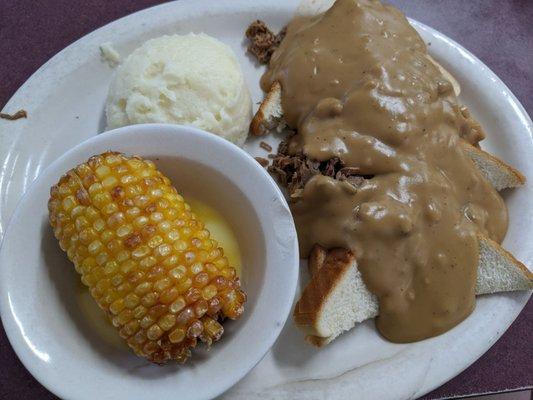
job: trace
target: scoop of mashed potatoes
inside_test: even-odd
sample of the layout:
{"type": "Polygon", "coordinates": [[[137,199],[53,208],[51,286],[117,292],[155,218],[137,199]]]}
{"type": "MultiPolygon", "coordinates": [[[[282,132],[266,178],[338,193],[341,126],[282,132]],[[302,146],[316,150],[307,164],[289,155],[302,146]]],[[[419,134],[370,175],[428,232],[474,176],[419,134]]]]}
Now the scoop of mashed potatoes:
{"type": "Polygon", "coordinates": [[[118,69],[110,87],[106,107],[108,129],[139,123],[169,123],[191,125],[216,134],[240,146],[244,143],[247,136],[252,115],[252,102],[240,67],[231,49],[219,41],[205,34],[192,34],[164,36],[148,41],[131,53],[118,69]]]}

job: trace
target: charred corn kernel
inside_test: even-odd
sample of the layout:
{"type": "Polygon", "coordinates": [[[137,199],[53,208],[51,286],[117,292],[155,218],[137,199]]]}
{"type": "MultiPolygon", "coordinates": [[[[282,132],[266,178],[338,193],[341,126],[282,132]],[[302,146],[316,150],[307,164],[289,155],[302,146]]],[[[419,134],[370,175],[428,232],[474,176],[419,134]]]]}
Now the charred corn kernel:
{"type": "Polygon", "coordinates": [[[186,334],[185,330],[181,328],[175,328],[169,335],[169,339],[171,343],[177,343],[181,342],[185,338],[185,334],[186,334]]]}
{"type": "Polygon", "coordinates": [[[204,327],[201,321],[197,320],[190,324],[190,325],[187,330],[187,334],[186,334],[188,338],[194,338],[198,337],[202,334],[204,327]]]}
{"type": "Polygon", "coordinates": [[[205,332],[215,341],[219,339],[223,332],[223,328],[222,325],[212,318],[207,317],[203,319],[204,327],[205,332]]]}
{"type": "Polygon", "coordinates": [[[200,318],[205,314],[207,313],[208,309],[208,302],[202,299],[200,300],[199,300],[195,303],[194,308],[195,315],[199,318],[200,318]]]}
{"type": "Polygon", "coordinates": [[[151,161],[109,152],[92,158],[65,174],[51,190],[49,204],[50,222],[61,247],[74,263],[83,283],[88,286],[91,294],[135,353],[157,363],[162,363],[172,359],[181,362],[186,361],[198,339],[210,345],[219,339],[223,332],[223,327],[217,320],[227,318],[238,318],[242,312],[245,299],[234,269],[230,267],[223,251],[181,197],[151,161]]]}

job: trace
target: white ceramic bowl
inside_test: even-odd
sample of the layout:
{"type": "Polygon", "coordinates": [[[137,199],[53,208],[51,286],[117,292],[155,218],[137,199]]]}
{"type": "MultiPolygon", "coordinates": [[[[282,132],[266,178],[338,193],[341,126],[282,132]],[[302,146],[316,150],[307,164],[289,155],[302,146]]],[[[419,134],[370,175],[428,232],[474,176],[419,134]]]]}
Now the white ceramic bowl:
{"type": "Polygon", "coordinates": [[[31,186],[18,205],[6,232],[0,253],[0,309],[3,323],[11,344],[27,369],[47,388],[63,398],[76,399],[131,399],[166,398],[197,399],[214,397],[233,385],[258,363],[277,338],[291,309],[298,277],[298,254],[295,228],[287,205],[277,186],[268,174],[252,157],[236,146],[216,136],[190,127],[156,124],[125,127],[96,136],[70,150],[50,165],[31,186]],[[239,244],[242,260],[242,284],[248,295],[245,312],[238,321],[225,324],[226,335],[209,351],[197,351],[188,364],[181,366],[171,363],[162,367],[151,364],[135,356],[118,338],[88,295],[73,267],[59,247],[47,222],[47,203],[50,188],[64,172],[91,156],[108,150],[140,155],[153,160],[181,192],[205,202],[218,210],[230,223],[239,244]]]}

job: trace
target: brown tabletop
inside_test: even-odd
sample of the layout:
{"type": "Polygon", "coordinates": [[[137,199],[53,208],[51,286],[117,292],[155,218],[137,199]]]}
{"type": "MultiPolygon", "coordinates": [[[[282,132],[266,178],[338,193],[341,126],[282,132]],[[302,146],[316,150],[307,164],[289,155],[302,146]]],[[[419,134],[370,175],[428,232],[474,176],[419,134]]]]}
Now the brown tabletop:
{"type": "MultiPolygon", "coordinates": [[[[533,0],[390,0],[409,16],[433,27],[460,43],[475,54],[501,78],[518,98],[530,115],[533,111],[533,22],[533,0]]],[[[2,0],[0,7],[0,54],[4,54],[0,63],[0,107],[3,107],[19,86],[46,61],[59,51],[77,39],[97,28],[127,14],[163,2],[156,0],[50,0],[46,1],[20,0],[2,0]]],[[[465,396],[474,394],[507,391],[533,387],[533,303],[531,299],[520,315],[498,342],[482,357],[462,373],[423,398],[432,399],[465,396]]],[[[0,328],[0,399],[53,399],[57,398],[38,383],[24,368],[10,346],[4,332],[0,328]]]]}

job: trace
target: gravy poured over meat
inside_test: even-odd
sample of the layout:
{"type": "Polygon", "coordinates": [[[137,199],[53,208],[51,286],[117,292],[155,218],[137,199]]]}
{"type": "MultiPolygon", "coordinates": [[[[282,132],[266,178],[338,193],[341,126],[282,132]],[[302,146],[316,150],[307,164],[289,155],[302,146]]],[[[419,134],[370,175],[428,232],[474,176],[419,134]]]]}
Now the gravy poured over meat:
{"type": "Polygon", "coordinates": [[[275,80],[282,84],[282,103],[286,122],[298,132],[288,142],[288,152],[322,162],[334,158],[339,158],[345,167],[358,170],[366,179],[358,185],[319,174],[312,177],[292,199],[291,207],[297,226],[302,254],[306,256],[315,242],[327,248],[340,247],[353,249],[366,285],[379,299],[380,311],[376,326],[386,338],[396,342],[414,341],[437,335],[453,327],[469,315],[474,308],[476,271],[478,260],[477,231],[501,243],[507,229],[507,210],[502,200],[458,146],[460,139],[475,144],[484,137],[481,128],[458,103],[451,85],[428,58],[425,44],[403,15],[394,8],[374,1],[339,0],[326,13],[315,17],[295,19],[288,27],[287,35],[271,58],[269,69],[261,81],[266,91],[275,80]]]}

